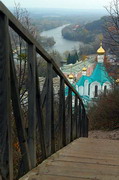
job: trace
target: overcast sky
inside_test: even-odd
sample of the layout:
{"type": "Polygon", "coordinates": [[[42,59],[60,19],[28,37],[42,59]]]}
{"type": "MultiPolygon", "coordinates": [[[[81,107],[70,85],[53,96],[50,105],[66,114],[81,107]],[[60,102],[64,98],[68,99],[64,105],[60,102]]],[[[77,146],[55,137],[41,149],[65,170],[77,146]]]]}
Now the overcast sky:
{"type": "Polygon", "coordinates": [[[14,7],[14,2],[18,3],[19,1],[21,5],[21,6],[27,8],[33,8],[31,7],[36,8],[34,7],[41,8],[63,8],[84,9],[101,9],[106,5],[108,5],[111,0],[0,0],[8,7],[14,7]]]}

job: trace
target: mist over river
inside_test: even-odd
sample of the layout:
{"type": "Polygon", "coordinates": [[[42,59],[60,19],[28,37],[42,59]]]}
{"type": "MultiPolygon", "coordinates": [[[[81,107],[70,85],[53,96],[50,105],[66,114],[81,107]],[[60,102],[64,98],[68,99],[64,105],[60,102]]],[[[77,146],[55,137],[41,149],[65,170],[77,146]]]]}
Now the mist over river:
{"type": "Polygon", "coordinates": [[[45,31],[44,31],[39,35],[49,37],[53,37],[56,43],[55,44],[52,48],[49,49],[54,50],[56,50],[60,52],[61,54],[66,51],[70,51],[76,49],[78,50],[81,44],[83,44],[82,42],[74,41],[72,41],[64,39],[61,33],[62,29],[67,25],[62,25],[64,26],[60,26],[60,27],[45,31]]]}

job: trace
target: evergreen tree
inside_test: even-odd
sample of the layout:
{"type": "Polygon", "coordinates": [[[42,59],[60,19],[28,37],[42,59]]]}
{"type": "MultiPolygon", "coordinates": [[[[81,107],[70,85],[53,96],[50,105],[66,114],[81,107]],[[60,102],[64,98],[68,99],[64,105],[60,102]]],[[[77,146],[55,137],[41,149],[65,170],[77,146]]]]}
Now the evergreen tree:
{"type": "Polygon", "coordinates": [[[78,59],[79,59],[77,51],[75,53],[71,54],[69,53],[67,60],[67,64],[75,64],[78,59]]]}
{"type": "Polygon", "coordinates": [[[78,57],[77,50],[73,55],[73,63],[74,65],[79,58],[78,57]]]}
{"type": "Polygon", "coordinates": [[[71,56],[69,52],[67,59],[67,64],[68,64],[72,63],[70,62],[71,60],[71,56]]]}

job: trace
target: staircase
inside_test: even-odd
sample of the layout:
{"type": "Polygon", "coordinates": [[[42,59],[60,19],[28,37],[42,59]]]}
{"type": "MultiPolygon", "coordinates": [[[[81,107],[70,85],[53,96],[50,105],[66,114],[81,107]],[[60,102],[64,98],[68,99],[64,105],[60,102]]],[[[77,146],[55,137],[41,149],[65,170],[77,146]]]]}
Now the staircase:
{"type": "Polygon", "coordinates": [[[37,167],[20,179],[21,180],[90,180],[119,180],[119,150],[118,152],[119,145],[119,141],[117,140],[98,139],[84,138],[79,138],[68,145],[50,157],[37,167]]]}

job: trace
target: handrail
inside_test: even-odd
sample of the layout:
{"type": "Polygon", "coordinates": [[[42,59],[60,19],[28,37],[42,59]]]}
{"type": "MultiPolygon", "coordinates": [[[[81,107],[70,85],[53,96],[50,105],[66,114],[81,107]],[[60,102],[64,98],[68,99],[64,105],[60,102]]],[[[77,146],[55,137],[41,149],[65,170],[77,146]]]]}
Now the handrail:
{"type": "Polygon", "coordinates": [[[42,157],[40,161],[41,162],[59,149],[65,146],[76,138],[88,136],[88,120],[84,106],[79,94],[66,78],[57,65],[54,60],[42,47],[22,25],[12,14],[4,5],[0,0],[0,134],[0,175],[6,180],[13,180],[13,148],[12,143],[13,123],[11,120],[11,116],[14,116],[18,141],[19,149],[21,153],[22,159],[21,164],[19,167],[19,172],[17,178],[23,175],[31,169],[35,167],[37,163],[37,159],[36,154],[37,145],[40,144],[40,150],[42,153],[42,157]],[[27,128],[24,127],[23,107],[20,102],[20,96],[18,83],[12,49],[11,40],[9,34],[9,26],[27,43],[28,47],[27,67],[28,73],[28,87],[27,91],[28,95],[28,104],[27,111],[28,115],[27,120],[27,128]],[[40,92],[39,82],[38,78],[36,53],[40,54],[47,63],[47,74],[45,82],[43,88],[42,92],[40,92]],[[58,108],[59,108],[57,120],[55,120],[54,109],[55,111],[53,92],[53,78],[52,74],[53,70],[56,72],[60,79],[59,88],[59,93],[58,108]],[[68,96],[66,96],[65,91],[65,85],[69,86],[68,87],[68,96]],[[36,133],[40,134],[39,135],[39,140],[40,141],[36,142],[36,133]],[[56,138],[56,133],[58,133],[57,141],[56,138]],[[12,114],[11,106],[12,106],[13,112],[12,114]]]}

